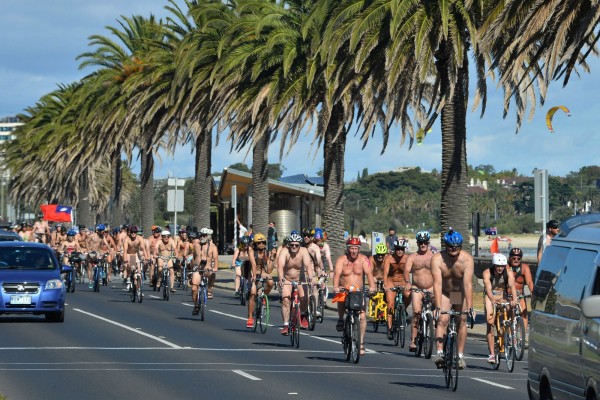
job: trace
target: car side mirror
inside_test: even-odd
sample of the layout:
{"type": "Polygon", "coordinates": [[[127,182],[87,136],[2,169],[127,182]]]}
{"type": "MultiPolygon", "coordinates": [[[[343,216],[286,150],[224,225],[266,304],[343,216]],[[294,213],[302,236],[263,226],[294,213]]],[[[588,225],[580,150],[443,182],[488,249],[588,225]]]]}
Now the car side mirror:
{"type": "Polygon", "coordinates": [[[73,267],[69,265],[62,265],[61,268],[61,273],[68,273],[73,271],[73,267]]]}
{"type": "Polygon", "coordinates": [[[595,296],[590,296],[584,299],[581,303],[581,308],[583,315],[587,318],[600,318],[600,295],[593,295],[595,296]]]}

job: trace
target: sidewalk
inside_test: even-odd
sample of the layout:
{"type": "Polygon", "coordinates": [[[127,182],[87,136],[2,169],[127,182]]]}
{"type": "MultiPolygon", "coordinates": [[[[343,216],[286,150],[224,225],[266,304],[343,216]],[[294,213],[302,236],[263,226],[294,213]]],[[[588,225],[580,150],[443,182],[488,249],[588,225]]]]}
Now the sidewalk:
{"type": "MultiPolygon", "coordinates": [[[[215,287],[222,289],[229,290],[233,293],[235,285],[234,280],[234,270],[230,269],[232,257],[231,255],[219,255],[219,270],[216,276],[215,287]]],[[[476,314],[475,323],[473,329],[468,329],[468,336],[471,337],[485,338],[486,330],[485,316],[482,310],[476,310],[476,314]]],[[[326,308],[333,311],[337,310],[337,305],[331,302],[332,295],[332,291],[330,286],[330,295],[327,301],[326,308]]],[[[409,306],[407,312],[412,316],[412,307],[409,306]]]]}

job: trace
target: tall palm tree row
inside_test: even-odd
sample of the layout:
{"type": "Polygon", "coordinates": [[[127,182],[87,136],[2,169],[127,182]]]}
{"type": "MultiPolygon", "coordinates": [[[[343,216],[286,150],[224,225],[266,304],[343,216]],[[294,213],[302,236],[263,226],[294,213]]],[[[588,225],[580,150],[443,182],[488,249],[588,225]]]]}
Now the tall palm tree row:
{"type": "MultiPolygon", "coordinates": [[[[96,67],[52,118],[41,115],[52,111],[46,104],[30,111],[40,118],[26,117],[22,132],[33,132],[16,140],[34,155],[44,155],[45,146],[36,146],[35,132],[46,130],[48,135],[55,135],[50,123],[60,121],[71,142],[68,154],[72,169],[54,177],[50,189],[63,198],[70,197],[61,187],[78,187],[76,179],[85,168],[93,166],[94,154],[117,170],[121,151],[130,159],[137,148],[142,162],[142,225],[147,230],[153,222],[152,172],[154,164],[153,151],[163,143],[171,149],[179,143],[194,141],[196,149],[195,225],[209,225],[211,151],[213,130],[217,130],[217,141],[226,131],[232,150],[239,151],[249,145],[253,152],[253,196],[257,205],[253,218],[258,230],[266,230],[269,203],[266,176],[268,146],[279,138],[281,156],[295,144],[300,134],[315,120],[315,143],[323,148],[325,189],[324,221],[335,255],[343,251],[343,223],[344,153],[348,133],[354,128],[365,145],[380,126],[386,150],[394,125],[399,124],[401,140],[409,139],[409,146],[440,117],[441,121],[442,155],[441,228],[468,232],[466,129],[470,59],[474,62],[477,82],[474,104],[486,110],[486,71],[497,72],[505,94],[505,109],[513,98],[519,112],[532,102],[534,82],[544,96],[550,81],[562,75],[566,83],[577,62],[584,64],[587,54],[595,52],[596,1],[557,1],[444,0],[423,2],[404,0],[183,0],[184,7],[171,0],[166,7],[172,14],[164,21],[136,16],[119,20],[120,28],[107,27],[117,41],[96,34],[89,39],[94,50],[81,55],[82,67],[96,67]],[[549,25],[543,22],[549,13],[555,17],[549,25]]],[[[120,208],[118,172],[112,171],[115,178],[109,203],[120,208]]],[[[14,180],[15,193],[27,193],[25,172],[14,180]]],[[[89,175],[91,188],[95,187],[93,175],[89,175]]],[[[35,177],[35,164],[28,173],[35,177]]]]}

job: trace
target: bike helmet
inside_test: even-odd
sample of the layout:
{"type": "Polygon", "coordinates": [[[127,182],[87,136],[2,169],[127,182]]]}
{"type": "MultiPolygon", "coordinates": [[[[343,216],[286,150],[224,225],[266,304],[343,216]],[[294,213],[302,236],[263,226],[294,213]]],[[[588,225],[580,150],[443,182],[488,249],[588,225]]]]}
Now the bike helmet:
{"type": "Polygon", "coordinates": [[[448,232],[444,234],[443,239],[446,244],[447,245],[453,247],[462,246],[463,241],[463,237],[460,233],[455,231],[451,228],[448,232]]]}
{"type": "Polygon", "coordinates": [[[200,234],[205,235],[211,235],[213,232],[213,230],[209,228],[204,228],[200,229],[200,234]]]}
{"type": "Polygon", "coordinates": [[[67,236],[74,236],[78,233],[73,229],[69,229],[67,232],[67,236]]]}
{"type": "Polygon", "coordinates": [[[120,233],[121,229],[119,227],[115,227],[112,231],[112,234],[115,235],[120,233]]]}
{"type": "Polygon", "coordinates": [[[129,230],[130,233],[138,233],[139,229],[138,226],[134,225],[130,227],[129,230]]]}
{"type": "Polygon", "coordinates": [[[360,247],[361,245],[361,243],[360,239],[355,237],[350,237],[346,242],[346,246],[356,246],[360,247]]]}
{"type": "Polygon", "coordinates": [[[518,248],[514,247],[516,248],[512,248],[509,253],[509,258],[514,256],[523,257],[523,253],[522,249],[518,248]]]}
{"type": "Polygon", "coordinates": [[[180,228],[178,233],[179,235],[186,234],[189,232],[186,229],[182,228],[181,230],[180,228]]]}
{"type": "Polygon", "coordinates": [[[106,226],[103,224],[99,224],[98,226],[97,224],[96,230],[101,231],[102,231],[106,230],[106,226]]]}
{"type": "Polygon", "coordinates": [[[293,230],[290,232],[290,236],[295,234],[298,235],[299,235],[299,232],[297,230],[293,230]]]}
{"type": "Polygon", "coordinates": [[[302,242],[302,238],[300,235],[296,234],[291,234],[288,239],[288,243],[292,243],[295,242],[299,243],[302,242]]]}
{"type": "Polygon", "coordinates": [[[196,231],[190,231],[192,232],[188,232],[188,235],[190,239],[195,239],[199,236],[198,235],[196,231]]]}
{"type": "Polygon", "coordinates": [[[388,253],[388,249],[385,243],[379,243],[375,248],[375,253],[378,255],[384,255],[388,253]]]}
{"type": "Polygon", "coordinates": [[[169,236],[171,235],[170,231],[166,230],[164,230],[161,232],[161,236],[169,236]]]}
{"type": "Polygon", "coordinates": [[[421,242],[422,243],[431,241],[430,240],[430,235],[428,231],[419,231],[418,233],[417,231],[416,238],[417,242],[421,242]]]}
{"type": "Polygon", "coordinates": [[[272,245],[272,249],[276,249],[278,248],[278,244],[277,242],[273,242],[272,245]]]}
{"type": "Polygon", "coordinates": [[[256,243],[262,242],[266,242],[266,237],[264,234],[260,233],[256,233],[253,238],[253,242],[256,243]]]}
{"type": "Polygon", "coordinates": [[[315,230],[311,228],[304,228],[302,231],[302,236],[313,236],[315,232],[315,230]]]}
{"type": "Polygon", "coordinates": [[[406,249],[406,248],[408,245],[408,240],[407,240],[403,238],[400,238],[394,241],[394,249],[406,249]]]}
{"type": "Polygon", "coordinates": [[[500,266],[506,266],[507,264],[507,260],[506,256],[500,253],[494,253],[492,259],[492,264],[500,266]]]}
{"type": "Polygon", "coordinates": [[[151,228],[151,232],[154,233],[161,233],[162,229],[160,226],[153,225],[151,228]]]}
{"type": "Polygon", "coordinates": [[[324,239],[324,237],[323,230],[320,228],[315,228],[313,238],[318,240],[319,239],[324,239]]]}
{"type": "Polygon", "coordinates": [[[245,245],[249,245],[250,241],[251,241],[249,236],[242,236],[240,240],[240,243],[245,245]]]}

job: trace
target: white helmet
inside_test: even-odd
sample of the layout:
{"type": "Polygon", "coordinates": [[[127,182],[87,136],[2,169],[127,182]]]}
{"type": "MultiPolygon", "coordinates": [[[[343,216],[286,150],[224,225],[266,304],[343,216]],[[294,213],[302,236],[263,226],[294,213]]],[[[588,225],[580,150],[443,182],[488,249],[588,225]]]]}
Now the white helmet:
{"type": "Polygon", "coordinates": [[[492,259],[492,264],[497,265],[507,265],[507,260],[506,256],[500,253],[494,253],[492,259]]]}
{"type": "Polygon", "coordinates": [[[164,230],[161,232],[161,236],[169,236],[171,235],[170,231],[166,230],[164,230]]]}
{"type": "Polygon", "coordinates": [[[213,231],[212,229],[208,228],[202,228],[200,231],[201,234],[212,235],[213,231]]]}

